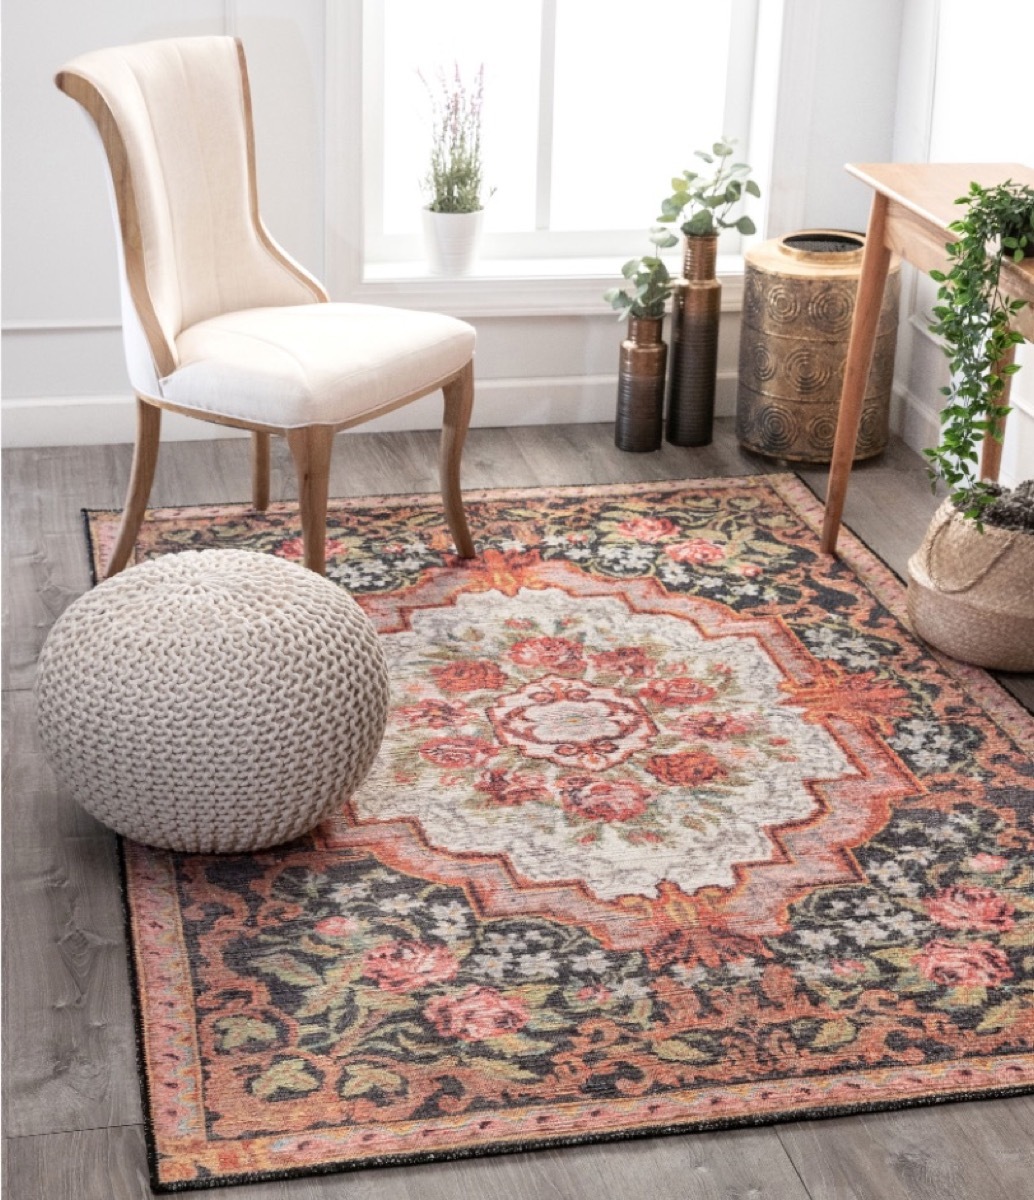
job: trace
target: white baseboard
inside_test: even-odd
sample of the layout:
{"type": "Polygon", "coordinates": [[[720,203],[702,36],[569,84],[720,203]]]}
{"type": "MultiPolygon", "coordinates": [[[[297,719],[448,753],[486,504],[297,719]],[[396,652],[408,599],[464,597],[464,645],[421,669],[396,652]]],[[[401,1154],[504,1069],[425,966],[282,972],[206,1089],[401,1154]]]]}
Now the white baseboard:
{"type": "MultiPolygon", "coordinates": [[[[17,398],[0,400],[0,441],[4,448],[21,448],[118,443],[132,443],[135,439],[136,406],[132,394],[111,396],[17,398]]],[[[202,440],[216,438],[248,436],[245,431],[194,420],[171,413],[164,413],[162,424],[163,440],[202,440]]]]}
{"type": "MultiPolygon", "coordinates": [[[[0,400],[0,442],[6,448],[20,448],[133,442],[135,435],[135,402],[130,394],[114,396],[13,398],[0,400]]],[[[478,382],[472,426],[481,427],[600,422],[615,419],[616,376],[562,377],[519,380],[486,380],[478,382]]],[[[436,429],[441,425],[441,396],[433,394],[356,428],[360,432],[436,429]]],[[[246,436],[246,432],[165,412],[162,424],[163,441],[200,440],[246,436]]],[[[716,400],[717,415],[731,415],[735,411],[736,375],[733,371],[719,373],[716,400]]]]}

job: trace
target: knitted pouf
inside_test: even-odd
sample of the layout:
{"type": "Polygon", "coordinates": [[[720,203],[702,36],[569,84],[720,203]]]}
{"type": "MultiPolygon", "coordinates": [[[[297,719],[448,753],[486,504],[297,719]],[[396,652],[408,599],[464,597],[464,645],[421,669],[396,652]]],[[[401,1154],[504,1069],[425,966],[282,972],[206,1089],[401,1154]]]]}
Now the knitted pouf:
{"type": "Polygon", "coordinates": [[[384,733],[388,704],[388,675],[384,655],[371,622],[346,591],[305,568],[268,555],[234,549],[179,552],[129,568],[75,600],[56,622],[41,652],[36,687],[42,744],[59,781],[89,812],[124,836],[155,846],[198,853],[253,850],[283,842],[310,830],[360,784],[372,764],[384,733]]]}

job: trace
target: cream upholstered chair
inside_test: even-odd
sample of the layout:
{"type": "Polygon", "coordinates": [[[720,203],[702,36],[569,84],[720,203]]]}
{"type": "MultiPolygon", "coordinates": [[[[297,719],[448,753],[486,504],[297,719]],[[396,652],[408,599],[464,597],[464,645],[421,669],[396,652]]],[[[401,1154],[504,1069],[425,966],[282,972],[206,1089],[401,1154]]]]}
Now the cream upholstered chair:
{"type": "Polygon", "coordinates": [[[107,576],[126,566],[147,507],[157,458],[162,408],[253,431],[253,504],[261,510],[268,504],[270,435],[285,435],[297,470],[306,566],[324,572],[328,478],[334,434],[441,388],[445,399],[439,470],[445,513],[459,555],[475,555],[459,492],[460,457],[472,407],[474,332],[468,324],[442,315],[360,304],[329,303],[325,289],[272,241],[258,213],[252,116],[246,63],[241,42],[229,37],[194,37],[142,43],[84,54],[68,63],[55,78],[59,88],[81,104],[97,127],[110,167],[121,252],[124,340],[129,377],[137,398],[137,440],[125,510],[107,576]]]}

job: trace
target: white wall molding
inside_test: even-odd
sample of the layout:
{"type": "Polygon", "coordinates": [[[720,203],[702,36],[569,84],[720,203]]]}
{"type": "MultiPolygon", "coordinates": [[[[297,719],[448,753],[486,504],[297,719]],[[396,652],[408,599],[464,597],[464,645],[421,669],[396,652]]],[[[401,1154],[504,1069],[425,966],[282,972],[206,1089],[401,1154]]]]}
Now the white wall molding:
{"type": "Polygon", "coordinates": [[[98,318],[77,319],[73,318],[45,320],[5,320],[2,326],[1,334],[12,334],[31,333],[49,334],[70,331],[77,332],[97,330],[121,330],[121,322],[120,318],[98,318]]]}
{"type": "MultiPolygon", "coordinates": [[[[131,443],[135,440],[136,408],[134,395],[127,393],[86,396],[53,396],[26,398],[2,398],[0,405],[4,449],[67,445],[89,445],[113,443],[131,443]]],[[[163,413],[162,440],[204,440],[216,437],[245,437],[246,432],[191,419],[172,413],[163,413]]]]}
{"type": "Polygon", "coordinates": [[[901,399],[898,433],[909,446],[918,451],[935,444],[939,434],[939,417],[937,411],[931,408],[927,399],[908,388],[896,384],[894,388],[895,395],[901,399]]]}
{"type": "MultiPolygon", "coordinates": [[[[614,420],[617,390],[617,374],[486,380],[477,383],[477,399],[472,420],[472,427],[604,422],[614,420]]],[[[83,397],[65,396],[0,400],[4,448],[131,443],[135,436],[135,400],[130,393],[83,397]]],[[[419,401],[354,429],[358,433],[441,428],[441,396],[433,393],[419,401]]],[[[165,412],[162,421],[162,441],[181,441],[248,437],[246,432],[165,412]]],[[[723,370],[718,373],[715,413],[730,417],[735,411],[737,380],[735,371],[723,370]]]]}
{"type": "MultiPolygon", "coordinates": [[[[602,295],[606,289],[621,282],[620,274],[612,276],[558,276],[519,278],[469,278],[455,281],[418,277],[366,281],[357,289],[355,299],[368,303],[437,311],[466,318],[549,318],[574,316],[605,317],[616,325],[616,317],[609,317],[602,295]]],[[[722,285],[721,312],[738,313],[742,308],[744,284],[742,261],[737,259],[736,268],[718,274],[722,285]]]]}
{"type": "MultiPolygon", "coordinates": [[[[524,425],[607,422],[614,421],[617,395],[617,375],[613,374],[527,379],[497,379],[478,382],[472,426],[485,428],[524,425]]],[[[386,431],[392,429],[438,429],[441,423],[441,400],[433,395],[385,417],[359,427],[356,432],[386,431]],[[396,419],[404,411],[412,414],[403,424],[396,419]]],[[[731,416],[735,411],[737,372],[723,369],[717,376],[715,410],[717,416],[731,416]]]]}
{"type": "Polygon", "coordinates": [[[120,321],[99,319],[78,321],[29,321],[9,323],[2,331],[3,394],[6,399],[43,400],[48,397],[75,395],[105,395],[116,393],[127,386],[127,381],[120,321]]]}

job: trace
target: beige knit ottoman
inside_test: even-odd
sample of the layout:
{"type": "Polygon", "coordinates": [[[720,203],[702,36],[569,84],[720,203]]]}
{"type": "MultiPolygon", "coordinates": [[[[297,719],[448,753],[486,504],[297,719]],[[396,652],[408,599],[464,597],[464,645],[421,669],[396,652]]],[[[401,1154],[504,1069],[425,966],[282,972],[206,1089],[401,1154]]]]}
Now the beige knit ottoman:
{"type": "Polygon", "coordinates": [[[374,761],[385,729],[389,694],[386,662],[372,623],[346,591],[303,567],[268,555],[234,549],[179,552],[129,568],[74,601],[56,622],[41,652],[36,689],[43,749],[62,785],[94,816],[126,837],[159,847],[192,852],[251,851],[286,841],[311,830],[359,785],[374,761]]]}

